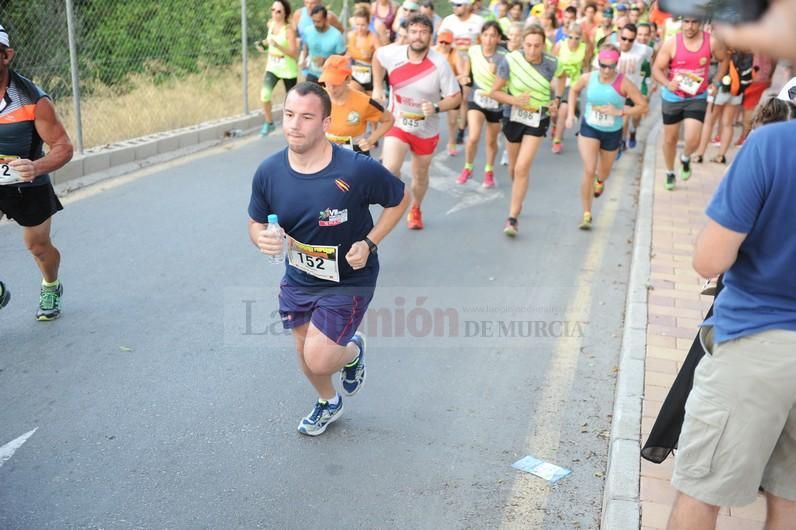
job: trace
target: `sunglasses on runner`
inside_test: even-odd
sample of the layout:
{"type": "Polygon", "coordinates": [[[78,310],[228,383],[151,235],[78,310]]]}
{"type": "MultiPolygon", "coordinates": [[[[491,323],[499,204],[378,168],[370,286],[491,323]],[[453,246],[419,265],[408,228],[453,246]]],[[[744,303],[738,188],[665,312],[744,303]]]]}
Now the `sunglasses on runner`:
{"type": "Polygon", "coordinates": [[[623,37],[620,37],[622,41],[629,42],[634,42],[636,38],[635,37],[631,38],[626,37],[622,36],[623,37]]]}
{"type": "Polygon", "coordinates": [[[617,63],[606,64],[606,63],[599,62],[598,64],[600,69],[615,69],[617,65],[617,63]]]}

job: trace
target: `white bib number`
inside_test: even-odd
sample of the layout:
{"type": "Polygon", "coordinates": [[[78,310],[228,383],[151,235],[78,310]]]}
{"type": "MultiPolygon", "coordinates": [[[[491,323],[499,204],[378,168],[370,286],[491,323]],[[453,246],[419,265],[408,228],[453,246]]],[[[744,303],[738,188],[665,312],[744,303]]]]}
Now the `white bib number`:
{"type": "Polygon", "coordinates": [[[328,133],[327,132],[326,136],[328,140],[332,142],[345,149],[353,150],[353,141],[352,137],[348,136],[339,136],[328,133]]]}
{"type": "Polygon", "coordinates": [[[370,65],[365,65],[355,64],[352,68],[352,78],[363,86],[372,82],[372,71],[370,65]]]}
{"type": "Polygon", "coordinates": [[[485,110],[495,110],[499,109],[499,102],[487,96],[486,96],[484,92],[480,90],[476,90],[474,94],[474,102],[480,107],[485,110]]]}
{"type": "Polygon", "coordinates": [[[272,66],[278,66],[282,64],[286,58],[282,55],[269,55],[269,62],[270,60],[272,66]]]}
{"type": "Polygon", "coordinates": [[[703,78],[690,74],[680,73],[678,76],[678,86],[680,90],[692,96],[696,95],[703,81],[703,78]]]}
{"type": "Polygon", "coordinates": [[[338,257],[338,246],[318,246],[301,243],[292,238],[288,237],[288,261],[290,265],[308,274],[320,279],[339,283],[340,279],[337,259],[338,257]]]}
{"type": "Polygon", "coordinates": [[[511,107],[510,121],[523,124],[529,127],[536,128],[540,127],[541,117],[541,110],[532,111],[514,106],[511,107]]]}
{"type": "Polygon", "coordinates": [[[11,160],[8,158],[4,158],[4,159],[0,156],[4,161],[0,166],[0,185],[4,185],[15,184],[25,182],[21,177],[19,172],[10,167],[7,162],[11,160]]]}
{"type": "Polygon", "coordinates": [[[410,112],[401,112],[399,120],[400,126],[401,129],[407,132],[413,132],[421,130],[423,127],[425,116],[423,115],[410,112]]]}
{"type": "Polygon", "coordinates": [[[599,111],[595,109],[591,109],[588,116],[587,121],[588,124],[597,127],[610,127],[614,125],[615,121],[614,117],[605,113],[599,111]]]}

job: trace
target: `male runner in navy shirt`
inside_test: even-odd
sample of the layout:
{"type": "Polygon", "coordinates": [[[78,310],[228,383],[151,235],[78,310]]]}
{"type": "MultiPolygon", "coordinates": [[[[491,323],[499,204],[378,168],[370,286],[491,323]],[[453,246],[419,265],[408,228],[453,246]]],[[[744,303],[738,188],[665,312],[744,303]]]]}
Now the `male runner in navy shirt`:
{"type": "Polygon", "coordinates": [[[408,204],[409,197],[402,182],[381,165],[370,158],[332,145],[325,137],[331,118],[331,102],[325,90],[318,85],[304,82],[291,89],[284,101],[283,124],[288,147],[263,161],[254,175],[249,210],[249,232],[251,240],[264,254],[279,255],[283,247],[282,237],[266,230],[268,214],[276,214],[288,240],[286,273],[280,285],[279,308],[285,329],[292,329],[301,368],[320,396],[311,413],[299,423],[299,433],[318,436],[343,413],[342,400],[333,387],[332,375],[341,371],[342,389],[346,395],[353,395],[360,389],[365,377],[364,336],[356,331],[364,316],[375,289],[379,268],[376,246],[396,226],[408,204]],[[369,211],[370,204],[380,204],[384,210],[375,225],[369,211]]]}

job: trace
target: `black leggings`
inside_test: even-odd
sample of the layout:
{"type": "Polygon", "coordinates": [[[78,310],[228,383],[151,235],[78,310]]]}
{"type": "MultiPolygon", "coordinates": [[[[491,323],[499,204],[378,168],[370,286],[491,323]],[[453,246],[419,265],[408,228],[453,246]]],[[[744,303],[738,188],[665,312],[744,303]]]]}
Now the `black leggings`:
{"type": "Polygon", "coordinates": [[[265,74],[261,91],[261,100],[267,103],[271,101],[273,90],[280,80],[283,82],[286,93],[297,84],[297,78],[286,79],[277,77],[273,72],[267,71],[265,74]]]}

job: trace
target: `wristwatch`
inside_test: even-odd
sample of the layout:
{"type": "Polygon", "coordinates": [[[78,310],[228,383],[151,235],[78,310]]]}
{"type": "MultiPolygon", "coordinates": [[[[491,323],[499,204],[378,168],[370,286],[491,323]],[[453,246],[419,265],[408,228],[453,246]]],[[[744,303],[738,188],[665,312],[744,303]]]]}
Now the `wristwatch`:
{"type": "Polygon", "coordinates": [[[433,106],[435,113],[439,113],[440,111],[439,105],[437,103],[433,103],[433,106]]]}
{"type": "Polygon", "coordinates": [[[367,237],[366,238],[365,236],[364,241],[368,245],[369,251],[372,254],[376,253],[378,249],[377,245],[373,242],[367,237]]]}

